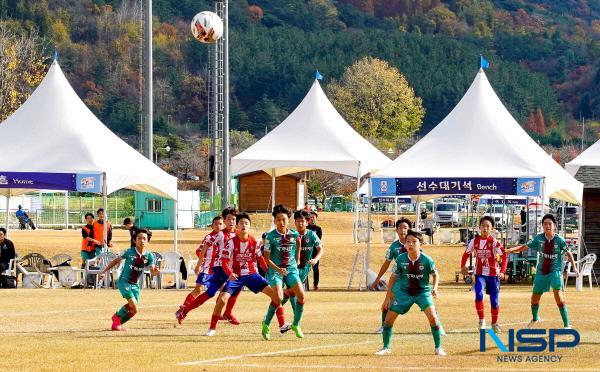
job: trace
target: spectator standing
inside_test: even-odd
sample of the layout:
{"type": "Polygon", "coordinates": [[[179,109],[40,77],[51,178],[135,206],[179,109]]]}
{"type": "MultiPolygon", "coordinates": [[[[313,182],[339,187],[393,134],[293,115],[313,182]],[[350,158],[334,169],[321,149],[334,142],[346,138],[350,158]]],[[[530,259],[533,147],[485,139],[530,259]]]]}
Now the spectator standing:
{"type": "Polygon", "coordinates": [[[135,226],[131,218],[128,217],[124,219],[123,223],[123,227],[130,232],[130,247],[135,247],[136,243],[135,239],[138,231],[139,231],[139,227],[135,226]]]}
{"type": "Polygon", "coordinates": [[[97,219],[93,225],[93,234],[99,242],[103,242],[100,245],[95,245],[96,256],[101,252],[103,244],[105,243],[108,247],[112,247],[112,226],[110,222],[106,219],[107,226],[107,230],[106,241],[104,242],[102,241],[105,239],[101,239],[104,235],[105,212],[103,208],[97,209],[97,219]]]}
{"type": "Polygon", "coordinates": [[[16,254],[13,242],[6,238],[6,228],[0,228],[0,273],[1,273],[9,268],[9,264],[10,260],[15,258],[16,254]]]}
{"type": "Polygon", "coordinates": [[[524,206],[521,210],[520,213],[521,224],[523,227],[523,231],[527,230],[526,229],[527,218],[527,214],[524,206]]]}
{"type": "MultiPolygon", "coordinates": [[[[307,226],[307,229],[311,230],[315,232],[320,241],[322,241],[322,228],[316,224],[317,222],[318,214],[313,211],[310,212],[311,216],[310,222],[307,226]]],[[[313,289],[318,291],[319,279],[319,268],[320,260],[312,267],[313,273],[313,289]]],[[[315,258],[319,251],[314,249],[313,254],[313,258],[315,258]]]]}
{"type": "Polygon", "coordinates": [[[100,241],[94,238],[94,216],[92,213],[88,213],[85,215],[86,225],[82,227],[81,233],[82,235],[81,251],[82,263],[82,267],[85,267],[85,261],[95,258],[96,254],[95,247],[99,245],[100,246],[102,245],[100,241]]]}

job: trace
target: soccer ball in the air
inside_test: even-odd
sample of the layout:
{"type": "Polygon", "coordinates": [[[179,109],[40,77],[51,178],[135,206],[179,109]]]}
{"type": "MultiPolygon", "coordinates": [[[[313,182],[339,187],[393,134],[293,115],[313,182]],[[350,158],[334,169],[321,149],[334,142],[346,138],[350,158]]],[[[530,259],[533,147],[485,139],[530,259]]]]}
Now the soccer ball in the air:
{"type": "Polygon", "coordinates": [[[216,13],[208,11],[204,11],[195,15],[191,23],[191,31],[195,39],[203,43],[213,43],[220,39],[223,33],[223,23],[221,18],[216,13]]]}

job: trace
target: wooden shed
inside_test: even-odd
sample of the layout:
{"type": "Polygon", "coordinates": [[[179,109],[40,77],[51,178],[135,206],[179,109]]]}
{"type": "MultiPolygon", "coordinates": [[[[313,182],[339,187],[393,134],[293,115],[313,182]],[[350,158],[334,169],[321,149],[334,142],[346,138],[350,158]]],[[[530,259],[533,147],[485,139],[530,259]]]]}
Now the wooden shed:
{"type": "Polygon", "coordinates": [[[583,201],[583,238],[587,249],[587,253],[594,253],[600,257],[600,167],[592,166],[581,166],[574,177],[584,184],[583,201]]]}
{"type": "MultiPolygon", "coordinates": [[[[262,171],[258,171],[241,175],[238,176],[239,184],[239,209],[242,211],[254,212],[255,211],[268,211],[272,209],[271,201],[272,179],[270,175],[262,171]]],[[[275,194],[275,204],[283,204],[293,209],[303,205],[304,199],[304,180],[294,175],[285,175],[276,177],[275,194]]]]}

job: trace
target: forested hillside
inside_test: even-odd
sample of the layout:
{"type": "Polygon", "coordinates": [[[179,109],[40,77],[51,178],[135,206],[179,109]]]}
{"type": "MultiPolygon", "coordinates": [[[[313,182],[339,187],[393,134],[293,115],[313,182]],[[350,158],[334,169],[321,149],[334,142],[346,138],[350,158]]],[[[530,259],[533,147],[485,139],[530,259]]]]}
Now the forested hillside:
{"type": "MultiPolygon", "coordinates": [[[[346,68],[362,57],[371,56],[387,61],[404,75],[423,102],[425,114],[421,135],[433,128],[456,104],[476,74],[481,53],[490,61],[489,78],[500,97],[519,122],[539,141],[557,146],[581,140],[580,116],[592,121],[600,114],[600,3],[577,0],[564,1],[522,0],[337,0],[230,0],[231,47],[231,125],[233,129],[249,131],[258,137],[278,123],[297,105],[310,86],[316,69],[324,75],[323,86],[341,76],[346,68]]],[[[0,0],[0,24],[5,31],[19,35],[38,30],[42,54],[49,62],[55,48],[59,54],[59,62],[76,90],[94,112],[112,129],[135,144],[139,137],[140,113],[141,0],[0,0]]],[[[170,137],[172,141],[205,134],[207,46],[192,40],[188,24],[195,13],[212,8],[212,1],[192,0],[154,0],[155,126],[158,133],[170,137]]],[[[587,141],[597,140],[597,130],[593,121],[588,126],[587,141]]]]}

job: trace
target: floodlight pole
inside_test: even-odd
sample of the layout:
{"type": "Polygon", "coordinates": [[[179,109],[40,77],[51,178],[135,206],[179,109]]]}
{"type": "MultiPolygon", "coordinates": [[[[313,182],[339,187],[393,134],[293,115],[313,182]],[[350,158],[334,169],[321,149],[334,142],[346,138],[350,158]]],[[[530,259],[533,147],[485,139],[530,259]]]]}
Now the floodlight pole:
{"type": "Polygon", "coordinates": [[[152,0],[145,0],[144,23],[144,41],[143,54],[144,64],[143,73],[144,77],[143,81],[144,91],[144,143],[143,150],[146,157],[152,161],[153,149],[153,83],[152,36],[152,0]]]}
{"type": "Polygon", "coordinates": [[[223,110],[223,144],[222,181],[222,209],[229,205],[230,201],[230,182],[229,159],[230,155],[229,122],[229,50],[228,9],[228,0],[223,0],[223,46],[224,50],[223,55],[224,84],[223,91],[223,99],[224,103],[223,110]]]}

